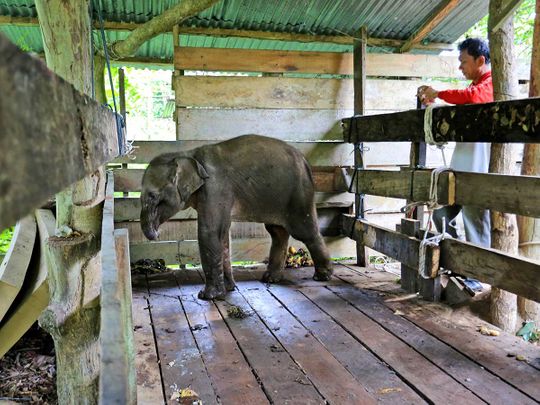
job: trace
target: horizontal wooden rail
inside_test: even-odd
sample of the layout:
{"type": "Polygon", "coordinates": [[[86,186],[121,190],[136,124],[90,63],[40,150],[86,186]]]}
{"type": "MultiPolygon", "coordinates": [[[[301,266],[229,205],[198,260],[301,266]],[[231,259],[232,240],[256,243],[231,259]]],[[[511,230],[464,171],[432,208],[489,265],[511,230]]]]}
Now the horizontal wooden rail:
{"type": "Polygon", "coordinates": [[[102,234],[101,238],[102,252],[102,282],[100,300],[101,311],[100,344],[101,362],[99,388],[99,403],[136,404],[136,377],[134,365],[134,344],[131,308],[132,304],[128,232],[124,229],[114,230],[114,199],[113,195],[114,185],[113,175],[108,173],[107,178],[106,195],[103,211],[102,234]]]}
{"type": "MultiPolygon", "coordinates": [[[[348,174],[348,169],[339,167],[324,167],[318,166],[312,168],[313,177],[315,185],[315,190],[319,192],[344,192],[348,190],[347,180],[348,174]]],[[[117,169],[114,171],[115,183],[115,191],[130,192],[137,192],[141,191],[142,177],[145,169],[117,169]]]]}
{"type": "MultiPolygon", "coordinates": [[[[526,98],[526,99],[503,101],[490,103],[437,107],[432,109],[432,123],[431,128],[434,139],[438,142],[480,142],[503,143],[540,143],[540,98],[526,98]]],[[[369,116],[356,116],[342,120],[343,126],[343,137],[346,142],[385,142],[389,141],[402,142],[425,142],[424,121],[425,110],[411,110],[402,112],[369,116]]]]}
{"type": "MultiPolygon", "coordinates": [[[[186,47],[176,47],[174,51],[174,68],[180,70],[235,71],[282,73],[286,72],[353,75],[352,53],[269,50],[209,48],[186,47]]],[[[462,79],[463,77],[458,68],[460,63],[455,56],[447,56],[395,53],[367,53],[366,58],[367,76],[408,77],[444,77],[462,79]]],[[[524,61],[518,64],[518,75],[520,79],[528,80],[530,75],[530,65],[524,61]]]]}
{"type": "MultiPolygon", "coordinates": [[[[302,152],[311,166],[347,166],[353,163],[351,151],[351,145],[341,142],[287,142],[302,152]]],[[[148,163],[155,157],[163,153],[181,152],[193,149],[202,146],[219,142],[219,141],[181,141],[138,141],[134,142],[135,149],[131,156],[126,156],[116,159],[114,163],[136,164],[143,163],[148,163]]]]}
{"type": "MultiPolygon", "coordinates": [[[[540,177],[462,172],[444,172],[439,175],[438,186],[438,200],[441,205],[456,204],[493,209],[501,212],[514,213],[525,216],[540,217],[540,177]]],[[[395,171],[373,170],[358,171],[352,189],[365,194],[395,198],[406,199],[413,201],[428,201],[431,181],[431,170],[409,170],[395,171]]]]}
{"type": "MultiPolygon", "coordinates": [[[[517,256],[493,249],[480,247],[469,243],[450,238],[443,240],[440,244],[440,266],[466,276],[475,278],[491,285],[533,300],[540,303],[540,262],[517,256]]],[[[364,244],[369,247],[393,258],[410,267],[418,268],[418,255],[420,240],[369,223],[363,220],[356,220],[352,215],[343,215],[342,232],[351,238],[364,244]]],[[[426,257],[433,257],[433,252],[426,257]]]]}
{"type": "Polygon", "coordinates": [[[2,93],[0,100],[0,170],[0,230],[13,225],[16,221],[42,205],[53,195],[89,174],[118,155],[118,147],[115,114],[90,98],[77,92],[72,85],[50,71],[43,62],[21,50],[0,34],[0,86],[2,93]]]}

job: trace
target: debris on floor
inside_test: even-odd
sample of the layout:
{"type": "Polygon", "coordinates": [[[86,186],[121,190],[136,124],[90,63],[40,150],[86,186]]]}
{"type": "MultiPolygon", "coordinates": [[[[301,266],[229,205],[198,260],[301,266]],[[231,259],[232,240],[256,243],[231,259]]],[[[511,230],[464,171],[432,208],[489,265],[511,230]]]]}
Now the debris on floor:
{"type": "Polygon", "coordinates": [[[525,341],[533,343],[538,343],[540,339],[540,329],[536,328],[535,321],[528,321],[523,323],[522,327],[517,331],[516,335],[522,337],[525,341]]]}
{"type": "Polygon", "coordinates": [[[230,318],[243,319],[248,317],[252,314],[250,312],[246,311],[240,307],[239,307],[235,305],[231,305],[227,310],[227,313],[230,318]]]}
{"type": "Polygon", "coordinates": [[[305,249],[301,248],[297,249],[291,245],[288,250],[286,261],[286,267],[289,268],[310,267],[314,265],[314,264],[308,253],[305,249]]]}
{"type": "Polygon", "coordinates": [[[163,259],[141,259],[131,264],[131,274],[152,274],[164,272],[170,270],[167,268],[163,259]]]}
{"type": "Polygon", "coordinates": [[[42,329],[35,324],[19,341],[15,346],[0,359],[0,398],[14,402],[22,402],[36,404],[57,404],[56,383],[56,366],[54,350],[54,344],[51,337],[42,329]]]}
{"type": "Polygon", "coordinates": [[[496,330],[487,328],[488,327],[481,325],[483,326],[478,326],[477,331],[479,331],[482,335],[491,336],[499,336],[500,334],[500,332],[496,330]]]}
{"type": "Polygon", "coordinates": [[[202,405],[202,401],[200,399],[198,394],[189,387],[188,388],[178,389],[175,384],[172,388],[173,388],[173,392],[170,399],[171,401],[175,401],[181,404],[186,405],[202,405]]]}

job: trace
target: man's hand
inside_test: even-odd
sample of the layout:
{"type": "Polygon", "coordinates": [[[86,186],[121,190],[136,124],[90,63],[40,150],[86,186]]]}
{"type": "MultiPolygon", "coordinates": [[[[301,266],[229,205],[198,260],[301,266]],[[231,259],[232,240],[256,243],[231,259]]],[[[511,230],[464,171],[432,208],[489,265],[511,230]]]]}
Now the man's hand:
{"type": "Polygon", "coordinates": [[[417,96],[424,105],[428,105],[434,102],[435,98],[439,97],[438,96],[438,91],[429,86],[420,86],[417,91],[417,96]]]}

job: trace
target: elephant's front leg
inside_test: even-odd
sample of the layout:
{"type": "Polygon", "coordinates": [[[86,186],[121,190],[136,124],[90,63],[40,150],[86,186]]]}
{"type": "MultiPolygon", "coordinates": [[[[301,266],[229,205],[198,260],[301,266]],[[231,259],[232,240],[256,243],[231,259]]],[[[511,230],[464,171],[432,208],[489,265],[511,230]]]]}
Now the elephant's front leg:
{"type": "Polygon", "coordinates": [[[223,298],[227,292],[225,287],[223,269],[223,254],[224,246],[222,232],[219,231],[219,227],[210,226],[203,220],[201,221],[199,216],[198,226],[199,225],[198,233],[201,261],[205,276],[205,288],[199,292],[198,297],[202,299],[210,300],[216,298],[223,298]]]}

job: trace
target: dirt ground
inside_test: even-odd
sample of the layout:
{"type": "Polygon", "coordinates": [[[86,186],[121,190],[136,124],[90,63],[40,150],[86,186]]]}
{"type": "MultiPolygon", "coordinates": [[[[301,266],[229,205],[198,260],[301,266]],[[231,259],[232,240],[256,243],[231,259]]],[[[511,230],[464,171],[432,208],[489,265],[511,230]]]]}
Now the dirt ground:
{"type": "Polygon", "coordinates": [[[7,402],[40,404],[58,404],[55,386],[56,382],[56,369],[53,339],[44,331],[36,323],[0,361],[0,402],[7,402]]]}

